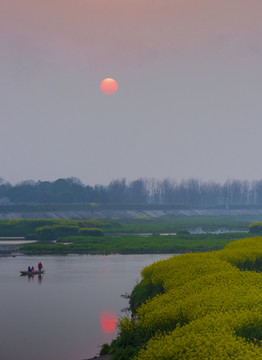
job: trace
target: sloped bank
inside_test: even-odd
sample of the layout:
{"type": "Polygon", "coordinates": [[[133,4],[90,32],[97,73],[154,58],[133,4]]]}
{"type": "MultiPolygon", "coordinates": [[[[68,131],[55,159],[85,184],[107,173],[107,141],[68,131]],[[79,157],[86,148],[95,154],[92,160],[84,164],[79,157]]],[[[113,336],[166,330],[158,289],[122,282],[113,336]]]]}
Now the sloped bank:
{"type": "Polygon", "coordinates": [[[130,207],[129,209],[107,209],[102,207],[95,208],[91,208],[87,205],[78,206],[70,205],[57,205],[53,207],[52,205],[26,205],[20,206],[11,206],[0,209],[0,219],[4,220],[31,219],[79,219],[77,220],[86,219],[106,219],[132,219],[136,217],[150,217],[155,218],[165,216],[170,217],[183,216],[187,217],[196,216],[239,216],[237,217],[250,216],[261,218],[262,212],[262,208],[253,208],[207,209],[174,209],[170,208],[166,209],[156,209],[152,208],[148,209],[130,207]]]}
{"type": "Polygon", "coordinates": [[[262,359],[261,345],[262,337],[262,275],[259,271],[262,261],[262,237],[257,237],[236,241],[227,245],[225,249],[215,252],[188,254],[157,262],[143,269],[142,274],[142,279],[139,285],[140,291],[136,288],[132,294],[133,308],[136,312],[135,319],[123,318],[120,322],[118,338],[111,343],[112,360],[123,360],[127,359],[142,360],[154,359],[163,360],[175,359],[184,360],[195,360],[207,358],[212,360],[231,359],[241,360],[256,359],[262,359]],[[143,290],[152,296],[144,303],[145,294],[141,297],[143,290]]]}

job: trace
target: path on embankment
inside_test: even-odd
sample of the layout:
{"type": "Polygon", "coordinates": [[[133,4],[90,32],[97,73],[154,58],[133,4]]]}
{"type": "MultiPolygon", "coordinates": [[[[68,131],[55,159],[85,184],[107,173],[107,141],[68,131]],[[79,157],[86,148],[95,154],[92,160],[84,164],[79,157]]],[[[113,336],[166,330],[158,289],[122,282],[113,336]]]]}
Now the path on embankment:
{"type": "Polygon", "coordinates": [[[65,210],[45,211],[12,211],[12,210],[1,212],[0,210],[0,219],[42,219],[85,219],[98,218],[125,219],[137,217],[143,217],[147,216],[149,217],[172,216],[245,216],[249,215],[254,216],[262,216],[262,209],[204,209],[184,210],[180,209],[156,210],[113,210],[109,209],[83,210],[65,210]]]}

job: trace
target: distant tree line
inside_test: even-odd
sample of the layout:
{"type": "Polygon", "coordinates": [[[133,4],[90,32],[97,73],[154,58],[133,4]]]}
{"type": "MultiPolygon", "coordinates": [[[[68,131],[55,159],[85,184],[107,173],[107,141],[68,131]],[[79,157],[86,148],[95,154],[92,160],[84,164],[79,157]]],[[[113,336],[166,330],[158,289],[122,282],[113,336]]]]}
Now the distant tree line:
{"type": "Polygon", "coordinates": [[[213,181],[204,182],[194,178],[177,182],[173,180],[138,179],[127,183],[126,178],[112,180],[108,186],[97,185],[93,186],[85,185],[77,178],[72,177],[70,178],[61,178],[53,182],[45,181],[24,181],[15,185],[12,185],[0,178],[0,204],[5,205],[23,203],[40,204],[55,203],[53,204],[74,203],[109,203],[173,205],[178,207],[193,208],[198,208],[242,206],[262,206],[262,180],[252,181],[228,180],[223,184],[213,181]]]}

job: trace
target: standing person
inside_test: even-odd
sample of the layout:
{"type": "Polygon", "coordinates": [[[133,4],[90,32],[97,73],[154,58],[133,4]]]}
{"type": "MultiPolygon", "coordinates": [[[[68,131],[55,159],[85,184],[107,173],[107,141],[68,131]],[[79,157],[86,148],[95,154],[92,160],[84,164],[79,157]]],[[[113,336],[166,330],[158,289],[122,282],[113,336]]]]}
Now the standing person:
{"type": "Polygon", "coordinates": [[[34,266],[32,266],[31,271],[34,271],[34,266]]]}
{"type": "Polygon", "coordinates": [[[31,272],[32,271],[30,266],[28,266],[28,272],[31,272]]]}
{"type": "Polygon", "coordinates": [[[40,261],[38,264],[38,269],[40,273],[42,269],[42,263],[40,261]]]}

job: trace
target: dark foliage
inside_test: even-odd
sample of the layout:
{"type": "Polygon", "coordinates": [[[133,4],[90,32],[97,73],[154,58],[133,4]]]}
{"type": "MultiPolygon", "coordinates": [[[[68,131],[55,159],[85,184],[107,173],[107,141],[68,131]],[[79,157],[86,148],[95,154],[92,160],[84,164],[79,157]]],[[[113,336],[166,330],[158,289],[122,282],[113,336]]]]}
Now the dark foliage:
{"type": "Polygon", "coordinates": [[[96,205],[96,203],[111,204],[115,203],[119,204],[154,205],[170,205],[180,208],[208,208],[213,207],[220,208],[252,206],[262,206],[262,180],[250,182],[247,181],[229,180],[222,184],[211,181],[209,182],[203,182],[196,179],[183,180],[179,183],[166,179],[162,181],[142,179],[138,179],[129,183],[127,183],[125,178],[114,180],[107,186],[97,185],[93,186],[85,185],[78,179],[74,178],[67,178],[65,179],[59,179],[53,182],[45,181],[26,181],[13,185],[6,182],[2,179],[0,182],[0,205],[25,204],[91,204],[96,205]]]}
{"type": "Polygon", "coordinates": [[[132,292],[130,299],[130,308],[133,314],[136,313],[137,308],[143,303],[145,303],[149,298],[153,298],[154,297],[158,294],[160,294],[164,293],[164,289],[161,283],[153,284],[151,281],[145,282],[142,281],[135,286],[132,292]]]}

